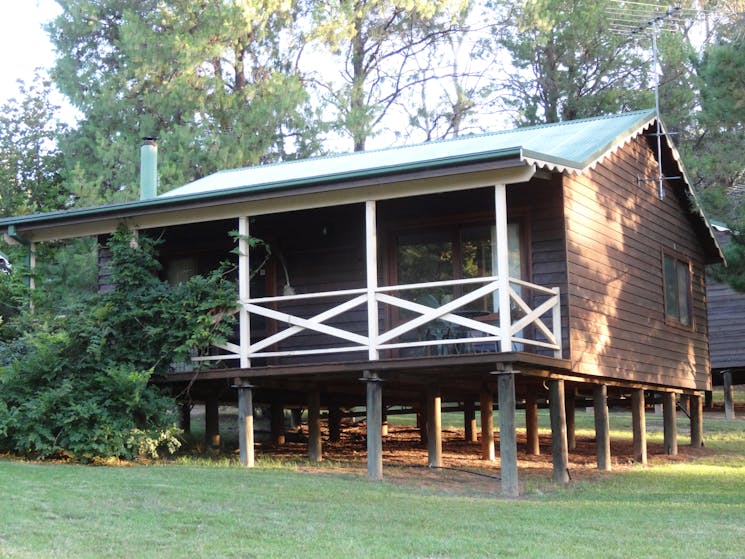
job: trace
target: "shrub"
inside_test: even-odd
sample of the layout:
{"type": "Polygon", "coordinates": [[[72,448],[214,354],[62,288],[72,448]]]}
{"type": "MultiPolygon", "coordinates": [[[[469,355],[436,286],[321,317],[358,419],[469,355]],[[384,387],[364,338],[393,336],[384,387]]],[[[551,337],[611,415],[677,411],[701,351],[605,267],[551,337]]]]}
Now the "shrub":
{"type": "Polygon", "coordinates": [[[219,271],[173,288],[157,278],[156,243],[144,237],[133,243],[129,232],[117,232],[111,239],[112,273],[117,285],[112,292],[79,297],[58,314],[22,313],[16,318],[13,331],[22,333],[10,340],[0,341],[0,449],[28,456],[43,458],[55,456],[84,461],[110,457],[132,458],[141,455],[156,457],[160,451],[173,452],[178,446],[175,401],[149,382],[152,375],[165,373],[173,361],[185,356],[193,346],[210,344],[223,339],[232,331],[236,287],[219,271]]]}

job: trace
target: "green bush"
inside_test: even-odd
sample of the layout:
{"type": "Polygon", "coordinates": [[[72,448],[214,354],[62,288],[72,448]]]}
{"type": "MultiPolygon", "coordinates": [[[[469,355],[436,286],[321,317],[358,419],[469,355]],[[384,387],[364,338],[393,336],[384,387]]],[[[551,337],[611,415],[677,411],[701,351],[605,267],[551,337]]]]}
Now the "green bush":
{"type": "Polygon", "coordinates": [[[165,373],[172,362],[185,357],[190,349],[223,340],[232,330],[236,288],[220,271],[173,287],[158,279],[154,243],[144,237],[133,243],[129,232],[119,232],[111,240],[112,274],[117,286],[113,291],[78,298],[58,314],[21,313],[14,319],[13,332],[23,332],[12,339],[0,340],[0,450],[38,458],[65,457],[82,461],[111,457],[157,456],[162,450],[173,452],[178,445],[174,400],[149,382],[152,375],[165,373]]]}
{"type": "Polygon", "coordinates": [[[15,247],[7,247],[0,244],[0,249],[9,256],[13,267],[13,273],[4,273],[0,272],[0,341],[2,338],[3,324],[7,324],[9,320],[15,318],[28,303],[28,289],[25,283],[27,276],[23,264],[24,260],[23,251],[15,247]]]}

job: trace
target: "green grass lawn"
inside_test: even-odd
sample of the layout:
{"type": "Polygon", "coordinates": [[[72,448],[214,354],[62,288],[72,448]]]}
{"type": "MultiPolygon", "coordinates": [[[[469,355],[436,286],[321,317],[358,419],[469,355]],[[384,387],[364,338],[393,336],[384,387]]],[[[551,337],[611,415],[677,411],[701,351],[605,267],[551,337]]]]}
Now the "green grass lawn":
{"type": "MultiPolygon", "coordinates": [[[[349,558],[542,557],[743,557],[745,553],[745,421],[706,418],[706,454],[685,462],[651,461],[651,466],[589,476],[562,488],[545,483],[516,500],[500,499],[497,481],[492,490],[478,490],[453,483],[455,472],[426,471],[430,484],[410,483],[391,475],[382,483],[367,482],[362,471],[350,471],[333,464],[311,466],[301,461],[286,463],[259,459],[258,467],[247,471],[227,461],[211,464],[186,460],[170,464],[124,467],[95,467],[0,460],[0,557],[257,557],[349,558]]],[[[627,414],[612,414],[613,437],[627,436],[627,414]]],[[[578,415],[578,435],[586,428],[584,416],[578,415]]],[[[650,438],[659,437],[650,418],[650,438]]],[[[682,431],[679,445],[686,444],[682,431]]]]}

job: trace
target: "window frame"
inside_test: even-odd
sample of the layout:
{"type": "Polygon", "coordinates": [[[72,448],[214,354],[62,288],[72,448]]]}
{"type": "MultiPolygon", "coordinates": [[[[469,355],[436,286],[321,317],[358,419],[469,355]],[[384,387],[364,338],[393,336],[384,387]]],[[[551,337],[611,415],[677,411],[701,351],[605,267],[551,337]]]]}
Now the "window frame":
{"type": "MultiPolygon", "coordinates": [[[[494,216],[487,214],[473,214],[469,216],[451,216],[444,218],[429,220],[398,220],[388,224],[385,231],[385,260],[386,264],[384,277],[387,285],[399,285],[397,255],[398,239],[401,234],[424,233],[430,231],[446,231],[452,242],[460,248],[454,253],[453,265],[454,279],[464,279],[458,274],[462,267],[460,244],[462,239],[461,234],[463,229],[482,226],[489,227],[494,226],[494,216]]],[[[522,280],[531,281],[531,261],[532,263],[530,232],[530,219],[527,211],[510,211],[508,218],[508,223],[516,223],[519,227],[520,275],[522,280]]]]}
{"type": "Polygon", "coordinates": [[[691,258],[675,251],[663,249],[661,259],[664,315],[666,324],[672,325],[690,330],[694,329],[693,306],[693,268],[691,258]],[[685,276],[685,285],[681,287],[680,282],[682,272],[685,276]],[[668,261],[674,265],[674,270],[668,271],[668,261]],[[687,320],[682,317],[684,309],[687,314],[687,320]],[[674,301],[675,308],[671,308],[671,301],[674,301]],[[685,309],[681,305],[681,301],[685,301],[685,309]],[[675,290],[672,294],[670,289],[675,290]]]}

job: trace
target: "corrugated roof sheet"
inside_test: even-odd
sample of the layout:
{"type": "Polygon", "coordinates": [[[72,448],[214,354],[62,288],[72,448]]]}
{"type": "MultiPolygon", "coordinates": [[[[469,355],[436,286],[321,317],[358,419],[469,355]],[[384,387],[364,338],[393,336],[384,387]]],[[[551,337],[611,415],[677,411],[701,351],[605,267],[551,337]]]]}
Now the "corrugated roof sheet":
{"type": "Polygon", "coordinates": [[[239,188],[280,187],[293,182],[327,178],[331,180],[368,172],[394,172],[420,165],[446,164],[450,161],[467,161],[510,152],[519,152],[525,162],[556,171],[580,172],[598,162],[631,139],[655,119],[655,110],[643,110],[616,115],[543,125],[408,146],[328,156],[217,172],[213,174],[165,193],[161,197],[186,196],[239,188]]]}
{"type": "MultiPolygon", "coordinates": [[[[531,164],[551,171],[578,173],[596,165],[654,123],[656,118],[654,109],[530,127],[408,146],[306,159],[218,172],[150,199],[116,204],[0,219],[0,228],[47,226],[72,220],[97,220],[107,216],[130,215],[159,208],[167,208],[178,204],[201,202],[207,206],[214,200],[266,191],[275,191],[303,186],[397,174],[417,170],[431,170],[455,165],[500,161],[518,165],[531,164]]],[[[712,231],[688,182],[684,179],[686,191],[694,201],[693,207],[721,256],[712,231]]],[[[673,145],[667,144],[684,175],[686,174],[673,145]]]]}

